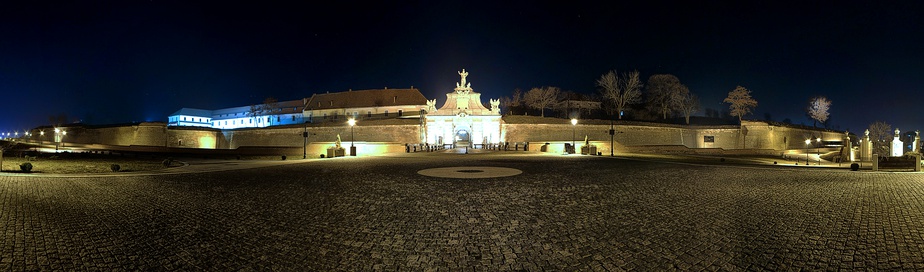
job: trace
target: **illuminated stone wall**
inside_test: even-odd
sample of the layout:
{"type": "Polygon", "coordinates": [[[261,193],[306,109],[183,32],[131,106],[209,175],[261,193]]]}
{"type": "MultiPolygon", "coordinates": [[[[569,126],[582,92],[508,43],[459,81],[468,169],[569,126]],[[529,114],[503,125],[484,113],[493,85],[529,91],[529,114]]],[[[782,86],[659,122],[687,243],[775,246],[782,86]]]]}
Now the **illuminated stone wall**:
{"type": "MultiPolygon", "coordinates": [[[[783,150],[807,148],[804,142],[807,138],[821,137],[823,141],[843,141],[843,133],[774,126],[761,122],[746,122],[743,130],[739,130],[738,126],[712,126],[708,127],[669,125],[616,125],[615,145],[617,150],[626,150],[634,152],[654,152],[670,150],[677,151],[676,147],[691,149],[750,149],[783,150]],[[713,140],[708,143],[706,139],[713,140]]],[[[609,151],[611,138],[609,134],[610,125],[596,124],[579,124],[575,126],[568,124],[502,124],[502,138],[508,142],[531,142],[531,148],[537,148],[548,141],[552,150],[563,150],[564,143],[572,143],[572,135],[579,149],[583,144],[585,137],[600,149],[609,151]]]]}
{"type": "MultiPolygon", "coordinates": [[[[616,125],[615,143],[617,152],[688,153],[730,152],[745,149],[752,153],[765,151],[769,154],[777,154],[787,150],[816,149],[816,145],[807,146],[804,140],[821,136],[824,141],[842,141],[844,133],[839,132],[775,126],[762,122],[746,121],[742,130],[735,126],[688,126],[632,123],[616,125]]],[[[302,134],[304,127],[297,125],[229,130],[188,127],[168,127],[163,123],[143,123],[131,125],[104,127],[65,127],[68,133],[64,141],[68,143],[95,144],[122,146],[143,146],[218,149],[231,149],[261,147],[291,147],[300,150],[303,144],[302,134]]],[[[572,127],[565,119],[546,118],[534,120],[530,123],[505,123],[501,125],[500,140],[508,142],[530,142],[530,150],[538,150],[545,143],[550,143],[549,152],[563,152],[565,143],[574,141],[578,148],[583,147],[585,136],[601,153],[608,154],[610,149],[609,123],[602,120],[589,120],[572,127]]],[[[406,143],[414,144],[420,142],[421,128],[418,119],[386,119],[388,120],[362,121],[354,128],[355,142],[360,154],[402,152],[406,143]]],[[[335,144],[339,133],[344,148],[349,148],[352,139],[350,127],[344,123],[313,124],[307,127],[310,134],[308,152],[316,156],[335,144]]],[[[46,128],[45,136],[40,136],[38,129],[32,131],[32,141],[53,142],[54,131],[46,128]]],[[[835,146],[828,151],[837,151],[835,146]]]]}
{"type": "MultiPolygon", "coordinates": [[[[215,129],[196,128],[186,127],[172,127],[167,131],[165,143],[160,143],[160,147],[165,145],[169,147],[216,149],[224,142],[223,136],[219,130],[215,129]]],[[[156,134],[156,132],[152,132],[152,134],[156,134]]]]}
{"type": "MultiPolygon", "coordinates": [[[[286,127],[282,128],[242,129],[222,132],[223,139],[228,144],[219,146],[219,148],[234,148],[250,146],[296,146],[301,147],[304,141],[302,137],[303,127],[286,127]]],[[[405,143],[417,143],[419,139],[419,125],[364,125],[360,124],[354,127],[356,142],[387,142],[404,144],[405,143]]],[[[309,126],[307,130],[310,134],[309,143],[324,142],[335,143],[338,135],[341,137],[342,145],[349,146],[351,139],[350,126],[309,126]]]]}

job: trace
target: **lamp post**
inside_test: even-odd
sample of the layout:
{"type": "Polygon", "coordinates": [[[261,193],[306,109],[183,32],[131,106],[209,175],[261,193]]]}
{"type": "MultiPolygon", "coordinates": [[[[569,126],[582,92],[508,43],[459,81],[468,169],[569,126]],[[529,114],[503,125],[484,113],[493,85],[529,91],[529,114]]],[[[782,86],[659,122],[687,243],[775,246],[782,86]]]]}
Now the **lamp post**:
{"type": "Polygon", "coordinates": [[[305,121],[304,124],[304,131],[302,135],[304,139],[303,144],[303,159],[306,159],[307,157],[307,153],[306,151],[308,135],[307,128],[307,121],[305,121]]]}
{"type": "Polygon", "coordinates": [[[59,148],[60,138],[60,129],[56,128],[54,128],[55,136],[55,138],[56,154],[59,148]]]}
{"type": "Polygon", "coordinates": [[[807,139],[805,140],[806,146],[806,165],[809,165],[809,146],[811,143],[811,139],[807,139]]]}
{"type": "Polygon", "coordinates": [[[351,130],[351,139],[350,156],[356,156],[356,148],[354,144],[355,140],[354,135],[355,137],[354,131],[354,127],[356,123],[356,120],[352,118],[351,117],[348,121],[349,126],[350,124],[351,130]]]}
{"type": "Polygon", "coordinates": [[[65,136],[67,135],[67,131],[62,129],[61,146],[63,149],[65,146],[65,142],[63,141],[64,137],[65,136]]]}
{"type": "Polygon", "coordinates": [[[820,165],[820,148],[821,138],[819,137],[817,138],[816,139],[816,154],[818,157],[818,165],[820,165]]]}
{"type": "Polygon", "coordinates": [[[571,120],[571,124],[573,125],[572,134],[572,144],[571,149],[572,147],[571,154],[573,154],[575,153],[576,146],[575,145],[575,131],[576,125],[578,122],[579,121],[575,118],[574,118],[572,119],[571,120]]]}
{"type": "Polygon", "coordinates": [[[615,131],[614,127],[613,120],[611,120],[611,130],[610,128],[609,133],[611,136],[611,157],[615,156],[614,155],[614,147],[615,149],[614,143],[615,131]]]}

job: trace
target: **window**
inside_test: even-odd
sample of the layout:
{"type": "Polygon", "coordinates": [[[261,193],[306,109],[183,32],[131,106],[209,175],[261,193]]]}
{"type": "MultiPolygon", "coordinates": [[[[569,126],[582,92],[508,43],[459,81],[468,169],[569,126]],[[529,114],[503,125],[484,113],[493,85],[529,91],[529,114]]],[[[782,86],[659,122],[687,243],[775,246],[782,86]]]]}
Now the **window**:
{"type": "Polygon", "coordinates": [[[399,118],[401,116],[403,116],[403,110],[398,110],[398,114],[399,118]]]}
{"type": "Polygon", "coordinates": [[[704,136],[704,142],[709,143],[714,143],[715,141],[714,136],[704,136]]]}
{"type": "Polygon", "coordinates": [[[372,115],[371,111],[367,111],[367,117],[370,117],[371,119],[372,115]]]}
{"type": "Polygon", "coordinates": [[[384,116],[386,116],[387,118],[389,111],[387,110],[384,111],[384,116]]]}
{"type": "Polygon", "coordinates": [[[393,98],[393,102],[396,103],[397,103],[396,100],[397,100],[397,96],[394,96],[393,98]]]}

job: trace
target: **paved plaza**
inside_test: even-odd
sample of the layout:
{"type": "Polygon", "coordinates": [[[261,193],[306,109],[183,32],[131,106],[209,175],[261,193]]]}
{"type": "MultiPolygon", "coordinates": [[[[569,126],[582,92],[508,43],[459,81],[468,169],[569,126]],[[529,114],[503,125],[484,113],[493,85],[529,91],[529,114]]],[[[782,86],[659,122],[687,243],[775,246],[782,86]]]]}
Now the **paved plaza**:
{"type": "Polygon", "coordinates": [[[852,172],[841,169],[702,165],[577,155],[544,155],[537,153],[500,152],[479,154],[446,154],[426,153],[286,162],[257,168],[207,172],[211,168],[203,167],[160,175],[136,175],[65,177],[0,175],[0,270],[241,270],[358,271],[381,270],[430,271],[562,270],[572,271],[677,270],[924,270],[924,173],[852,172]],[[448,167],[472,167],[459,175],[483,173],[495,167],[523,171],[512,176],[489,178],[452,178],[420,175],[421,170],[448,167]]]}

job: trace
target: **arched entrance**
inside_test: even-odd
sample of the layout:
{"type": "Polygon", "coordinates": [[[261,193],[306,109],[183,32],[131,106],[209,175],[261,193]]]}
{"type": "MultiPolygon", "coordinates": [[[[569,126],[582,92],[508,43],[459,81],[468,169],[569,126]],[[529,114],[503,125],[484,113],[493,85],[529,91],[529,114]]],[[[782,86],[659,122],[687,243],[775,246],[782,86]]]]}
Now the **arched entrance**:
{"type": "Polygon", "coordinates": [[[466,130],[462,129],[459,129],[455,134],[455,142],[470,142],[471,140],[471,133],[466,130]]]}
{"type": "Polygon", "coordinates": [[[460,126],[455,129],[453,136],[453,142],[456,147],[470,146],[472,136],[470,127],[464,126],[460,126]]]}

